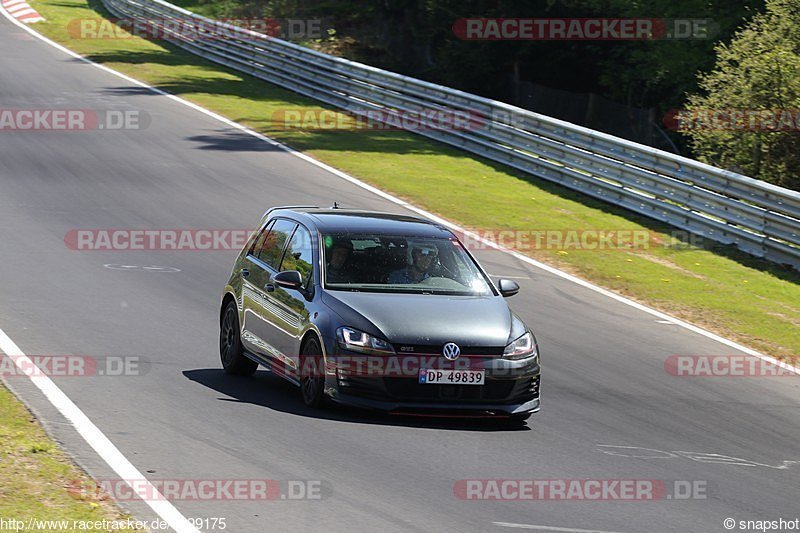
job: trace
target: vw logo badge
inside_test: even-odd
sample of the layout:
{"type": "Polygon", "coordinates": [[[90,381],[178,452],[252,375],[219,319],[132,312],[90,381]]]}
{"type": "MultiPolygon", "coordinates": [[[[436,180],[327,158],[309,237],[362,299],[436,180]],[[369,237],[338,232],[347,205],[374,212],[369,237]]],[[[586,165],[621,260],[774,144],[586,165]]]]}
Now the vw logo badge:
{"type": "Polygon", "coordinates": [[[457,359],[460,355],[460,350],[459,346],[452,342],[447,342],[443,347],[442,353],[444,357],[448,360],[453,361],[457,359]]]}

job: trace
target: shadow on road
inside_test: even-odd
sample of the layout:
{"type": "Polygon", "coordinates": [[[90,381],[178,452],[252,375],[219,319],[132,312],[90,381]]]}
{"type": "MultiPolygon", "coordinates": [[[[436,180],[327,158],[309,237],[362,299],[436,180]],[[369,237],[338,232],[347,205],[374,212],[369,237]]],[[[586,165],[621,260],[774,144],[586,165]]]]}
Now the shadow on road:
{"type": "Polygon", "coordinates": [[[298,388],[266,370],[260,370],[252,377],[243,377],[227,375],[220,369],[195,369],[183,371],[184,376],[189,379],[225,395],[220,401],[246,403],[300,416],[351,423],[415,427],[434,429],[470,431],[527,431],[531,429],[525,424],[512,423],[506,420],[481,419],[435,418],[393,415],[329,404],[325,409],[311,409],[302,402],[298,388]]]}
{"type": "Polygon", "coordinates": [[[241,152],[245,151],[260,152],[272,151],[273,152],[281,152],[281,149],[247,133],[239,131],[230,130],[226,131],[221,131],[212,135],[199,135],[188,137],[187,140],[199,143],[198,149],[241,152]]]}

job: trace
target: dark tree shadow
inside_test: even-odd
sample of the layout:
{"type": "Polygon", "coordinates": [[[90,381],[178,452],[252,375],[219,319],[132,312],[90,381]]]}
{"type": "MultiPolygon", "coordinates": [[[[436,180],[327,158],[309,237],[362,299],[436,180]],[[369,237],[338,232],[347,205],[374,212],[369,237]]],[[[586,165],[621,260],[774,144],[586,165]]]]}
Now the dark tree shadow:
{"type": "Polygon", "coordinates": [[[215,135],[200,135],[189,137],[186,139],[200,144],[197,149],[240,152],[248,151],[253,152],[259,152],[282,151],[280,148],[245,132],[233,130],[233,131],[228,130],[215,135]]]}

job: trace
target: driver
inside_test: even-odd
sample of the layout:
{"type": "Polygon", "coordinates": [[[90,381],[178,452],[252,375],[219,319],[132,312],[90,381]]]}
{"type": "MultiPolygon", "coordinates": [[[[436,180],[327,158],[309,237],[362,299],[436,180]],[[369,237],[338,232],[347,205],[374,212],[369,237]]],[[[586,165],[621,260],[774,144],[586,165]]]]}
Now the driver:
{"type": "Polygon", "coordinates": [[[411,251],[412,264],[402,269],[391,272],[388,278],[388,283],[393,284],[408,284],[419,283],[430,277],[430,270],[435,263],[438,256],[438,250],[435,246],[414,244],[411,251]]]}
{"type": "Polygon", "coordinates": [[[348,240],[338,240],[332,246],[327,253],[328,261],[326,265],[326,281],[330,283],[348,283],[352,282],[351,272],[347,269],[353,250],[352,243],[348,240]]]}

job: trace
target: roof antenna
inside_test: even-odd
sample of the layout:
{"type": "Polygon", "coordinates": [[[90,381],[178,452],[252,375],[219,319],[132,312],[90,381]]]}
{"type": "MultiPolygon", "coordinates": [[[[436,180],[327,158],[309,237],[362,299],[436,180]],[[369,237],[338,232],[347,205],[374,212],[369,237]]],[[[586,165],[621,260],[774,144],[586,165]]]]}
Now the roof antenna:
{"type": "Polygon", "coordinates": [[[333,206],[332,204],[331,209],[339,209],[339,205],[338,202],[334,201],[333,206]]]}

